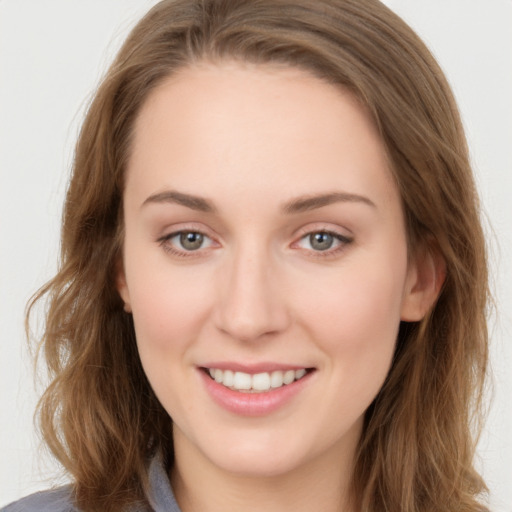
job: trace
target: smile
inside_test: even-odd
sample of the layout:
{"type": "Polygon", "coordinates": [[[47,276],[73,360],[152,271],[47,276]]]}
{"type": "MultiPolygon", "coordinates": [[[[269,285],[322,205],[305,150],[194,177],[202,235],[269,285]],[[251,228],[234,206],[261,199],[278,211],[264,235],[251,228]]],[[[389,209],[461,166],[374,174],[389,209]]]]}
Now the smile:
{"type": "Polygon", "coordinates": [[[303,378],[309,371],[305,368],[294,370],[263,372],[262,373],[252,374],[238,371],[226,370],[215,368],[205,368],[212,379],[226,387],[232,390],[247,393],[259,393],[266,392],[272,389],[277,389],[290,384],[303,378]]]}

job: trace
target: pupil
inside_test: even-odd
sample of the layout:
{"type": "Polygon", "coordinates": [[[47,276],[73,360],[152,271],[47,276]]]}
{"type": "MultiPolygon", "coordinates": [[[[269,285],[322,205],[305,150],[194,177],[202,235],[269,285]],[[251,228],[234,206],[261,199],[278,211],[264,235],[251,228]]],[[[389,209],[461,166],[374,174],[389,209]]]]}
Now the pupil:
{"type": "Polygon", "coordinates": [[[199,249],[202,245],[204,236],[200,233],[188,232],[180,234],[180,242],[183,248],[190,250],[195,250],[199,249]]]}
{"type": "Polygon", "coordinates": [[[334,240],[332,235],[328,233],[315,233],[310,236],[310,243],[312,248],[316,250],[323,251],[329,249],[332,245],[334,240]]]}

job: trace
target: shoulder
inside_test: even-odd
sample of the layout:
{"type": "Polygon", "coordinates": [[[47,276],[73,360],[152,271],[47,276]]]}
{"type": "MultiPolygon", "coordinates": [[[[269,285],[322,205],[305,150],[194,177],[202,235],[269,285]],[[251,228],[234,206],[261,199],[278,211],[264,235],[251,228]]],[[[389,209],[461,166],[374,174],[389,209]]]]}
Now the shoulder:
{"type": "Polygon", "coordinates": [[[35,493],[10,504],[5,507],[0,509],[0,512],[80,512],[72,503],[71,496],[71,486],[65,486],[56,489],[45,491],[35,493]]]}

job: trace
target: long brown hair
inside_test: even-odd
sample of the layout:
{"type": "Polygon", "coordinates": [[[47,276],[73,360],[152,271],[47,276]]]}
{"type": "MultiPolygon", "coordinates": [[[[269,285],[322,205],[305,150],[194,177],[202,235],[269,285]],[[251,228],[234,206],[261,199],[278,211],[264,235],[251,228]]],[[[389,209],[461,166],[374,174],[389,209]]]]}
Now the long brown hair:
{"type": "Polygon", "coordinates": [[[46,327],[41,344],[52,380],[39,405],[40,424],[47,445],[73,478],[76,502],[86,510],[115,511],[132,501],[144,501],[148,459],[158,449],[172,465],[172,422],[150,388],[139,361],[131,317],[125,313],[114,283],[123,239],[122,204],[124,172],[130,151],[134,120],[151,91],[172,73],[198,60],[236,59],[258,63],[282,63],[308,70],[316,76],[353,92],[369,109],[384,141],[403,204],[411,252],[421,244],[440,255],[446,263],[446,280],[439,299],[422,322],[401,324],[393,365],[383,388],[367,412],[353,477],[353,490],[358,507],[366,512],[486,511],[477,499],[487,488],[472,466],[487,362],[486,308],[488,295],[485,243],[479,219],[479,207],[460,118],[449,86],[437,63],[415,33],[401,19],[376,0],[164,0],[151,9],[132,31],[101,84],[89,108],[78,141],[63,217],[60,271],[34,298],[29,308],[44,297],[48,300],[46,327]]]}

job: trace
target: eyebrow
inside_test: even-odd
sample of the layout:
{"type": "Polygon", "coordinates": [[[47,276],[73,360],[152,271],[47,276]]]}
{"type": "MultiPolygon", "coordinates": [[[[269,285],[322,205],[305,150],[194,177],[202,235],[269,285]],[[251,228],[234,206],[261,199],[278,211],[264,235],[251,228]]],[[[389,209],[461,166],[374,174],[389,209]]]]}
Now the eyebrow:
{"type": "Polygon", "coordinates": [[[322,193],[321,194],[301,196],[290,201],[285,204],[282,209],[284,213],[289,214],[301,213],[323,207],[338,202],[348,202],[361,203],[376,209],[376,204],[367,197],[356,194],[341,192],[322,193]]]}
{"type": "Polygon", "coordinates": [[[212,213],[216,212],[216,209],[211,202],[204,198],[197,196],[175,191],[165,191],[163,192],[157,193],[150,196],[143,202],[142,206],[153,203],[169,203],[178,204],[197,211],[208,213],[212,213]]]}
{"type": "MultiPolygon", "coordinates": [[[[284,204],[281,209],[286,214],[294,214],[309,211],[340,202],[350,202],[361,203],[376,208],[376,204],[367,197],[356,194],[341,192],[332,192],[320,194],[300,196],[289,201],[284,204]]],[[[178,204],[197,211],[208,213],[216,213],[217,209],[210,201],[202,197],[176,191],[164,191],[150,196],[143,202],[142,206],[154,203],[165,203],[178,204]]]]}

